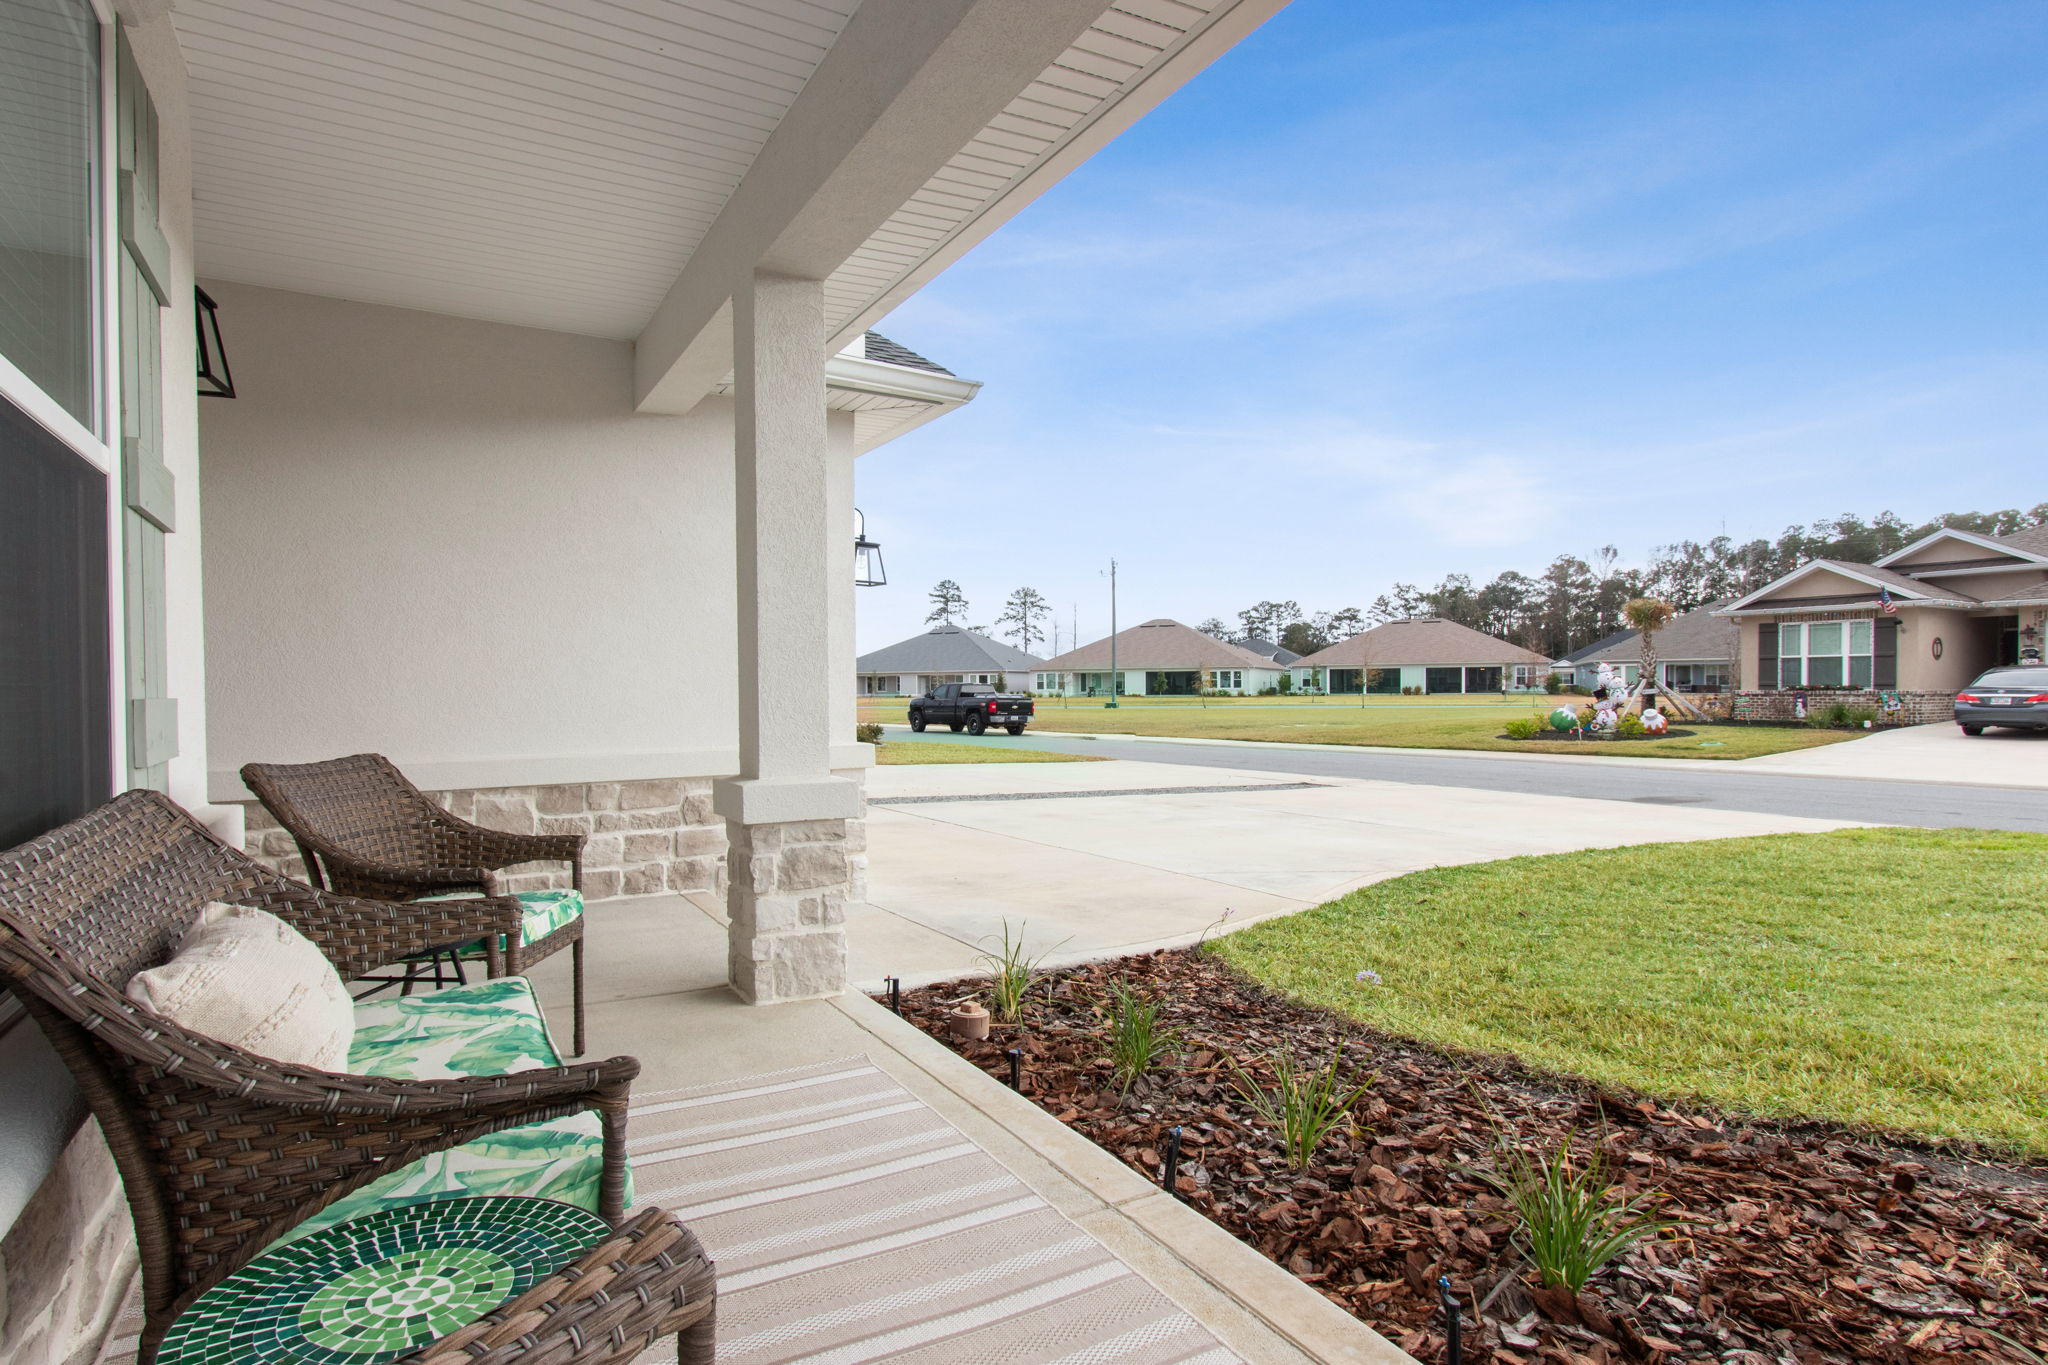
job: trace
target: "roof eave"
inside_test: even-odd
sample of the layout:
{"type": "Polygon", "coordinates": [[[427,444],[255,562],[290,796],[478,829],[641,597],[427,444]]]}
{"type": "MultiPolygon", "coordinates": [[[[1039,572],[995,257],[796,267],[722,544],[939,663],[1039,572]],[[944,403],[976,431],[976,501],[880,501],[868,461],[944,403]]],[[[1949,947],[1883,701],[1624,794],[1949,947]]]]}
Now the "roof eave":
{"type": "MultiPolygon", "coordinates": [[[[1873,567],[1889,568],[1897,561],[1925,546],[1945,538],[1962,539],[1983,548],[2004,554],[2022,555],[2037,563],[2048,563],[2048,555],[2041,555],[2009,545],[1993,537],[1956,528],[1942,528],[1874,562],[1873,567]]],[[[1911,572],[1903,569],[1898,572],[1911,572]]]]}

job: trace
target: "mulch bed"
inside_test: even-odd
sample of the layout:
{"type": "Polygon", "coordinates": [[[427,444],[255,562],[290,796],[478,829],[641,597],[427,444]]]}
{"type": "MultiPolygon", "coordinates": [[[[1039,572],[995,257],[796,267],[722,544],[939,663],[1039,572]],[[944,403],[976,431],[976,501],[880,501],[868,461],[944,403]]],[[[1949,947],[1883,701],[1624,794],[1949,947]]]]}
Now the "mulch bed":
{"type": "Polygon", "coordinates": [[[1467,1309],[1464,1360],[1499,1365],[1714,1361],[1727,1365],[2048,1360],[2048,1166],[1907,1145],[1829,1125],[1787,1126],[1649,1100],[1531,1071],[1507,1058],[1446,1054],[1269,993],[1198,950],[1153,953],[1058,973],[1034,989],[1021,1029],[998,1027],[986,1043],[952,1038],[944,1016],[962,998],[983,998],[982,982],[956,982],[904,994],[903,1014],[995,1076],[1008,1077],[1007,1049],[1022,1047],[1024,1094],[1155,1181],[1170,1126],[1184,1127],[1179,1191],[1189,1203],[1427,1363],[1446,1359],[1446,1338],[1433,1287],[1446,1274],[1467,1309]],[[1488,1165],[1504,1135],[1547,1152],[1573,1134],[1575,1150],[1604,1141],[1616,1178],[1667,1198],[1659,1213],[1696,1224],[1637,1247],[1593,1277],[1582,1295],[1539,1288],[1512,1239],[1511,1211],[1471,1170],[1488,1165]],[[1258,1057],[1279,1048],[1318,1065],[1336,1050],[1376,1075],[1350,1132],[1332,1133],[1307,1171],[1293,1171],[1234,1085],[1226,1050],[1259,1075],[1258,1057]],[[1106,1058],[1098,1007],[1114,979],[1160,1001],[1181,1042],[1180,1057],[1120,1098],[1106,1058]]]}

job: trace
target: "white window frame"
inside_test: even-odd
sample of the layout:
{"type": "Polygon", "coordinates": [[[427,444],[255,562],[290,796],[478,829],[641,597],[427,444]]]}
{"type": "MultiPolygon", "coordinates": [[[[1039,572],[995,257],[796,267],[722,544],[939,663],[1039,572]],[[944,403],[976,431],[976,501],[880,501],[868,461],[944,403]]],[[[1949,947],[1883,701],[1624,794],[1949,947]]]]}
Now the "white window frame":
{"type": "Polygon", "coordinates": [[[123,542],[124,493],[118,454],[120,448],[119,291],[120,238],[118,224],[118,56],[115,19],[110,0],[86,0],[98,24],[99,106],[95,218],[98,239],[93,245],[94,297],[91,304],[98,361],[92,389],[92,412],[98,432],[81,422],[4,356],[0,354],[0,394],[106,478],[108,651],[110,711],[109,721],[110,790],[125,791],[129,784],[123,542]]]}
{"type": "Polygon", "coordinates": [[[1839,620],[1780,624],[1779,629],[1779,689],[1835,688],[1867,690],[1873,686],[1875,623],[1871,618],[1852,618],[1839,620]],[[1812,634],[1816,628],[1840,630],[1840,643],[1836,650],[1818,653],[1811,652],[1812,634]],[[1841,675],[1840,682],[1824,683],[1813,681],[1812,662],[1816,659],[1839,661],[1841,675]],[[1799,682],[1785,681],[1785,662],[1793,657],[1799,661],[1799,682]],[[1860,660],[1865,663],[1866,680],[1855,682],[1856,663],[1860,660]],[[1796,638],[1799,646],[1795,652],[1786,648],[1788,638],[1796,638]],[[1861,651],[1856,648],[1858,627],[1863,635],[1861,651]]]}
{"type": "Polygon", "coordinates": [[[1243,669],[1223,669],[1221,670],[1211,670],[1211,691],[1243,691],[1243,669]]]}

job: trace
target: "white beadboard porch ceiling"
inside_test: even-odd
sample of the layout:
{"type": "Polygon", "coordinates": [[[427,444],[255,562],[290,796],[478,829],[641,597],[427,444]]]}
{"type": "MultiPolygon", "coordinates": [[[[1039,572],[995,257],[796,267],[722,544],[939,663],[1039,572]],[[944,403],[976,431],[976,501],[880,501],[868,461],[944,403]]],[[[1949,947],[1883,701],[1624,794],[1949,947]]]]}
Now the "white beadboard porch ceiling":
{"type": "MultiPolygon", "coordinates": [[[[611,338],[636,337],[860,1],[856,0],[177,0],[173,15],[188,63],[192,106],[197,267],[202,276],[611,338]]],[[[1235,0],[1116,0],[1077,43],[990,123],[829,278],[828,306],[835,329],[885,306],[959,242],[980,214],[1030,177],[1235,0]]]]}

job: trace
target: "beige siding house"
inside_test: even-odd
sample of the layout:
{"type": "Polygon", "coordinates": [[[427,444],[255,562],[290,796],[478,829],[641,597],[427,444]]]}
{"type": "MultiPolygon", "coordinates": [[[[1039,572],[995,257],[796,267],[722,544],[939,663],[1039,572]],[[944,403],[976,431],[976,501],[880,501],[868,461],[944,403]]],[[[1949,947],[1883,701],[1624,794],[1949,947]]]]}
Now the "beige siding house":
{"type": "Polygon", "coordinates": [[[1814,560],[1720,610],[1740,630],[1741,687],[1758,694],[1752,709],[1757,713],[1782,711],[1793,695],[1820,690],[1898,697],[1909,720],[1947,719],[1954,693],[1987,668],[2041,654],[2048,629],[2048,527],[1996,537],[1945,528],[1873,564],[1814,560]]]}
{"type": "Polygon", "coordinates": [[[1272,661],[1237,645],[1217,639],[1171,619],[1156,618],[1048,660],[1038,669],[1035,691],[1067,696],[1154,695],[1195,695],[1205,691],[1235,695],[1257,694],[1278,687],[1286,670],[1272,661]]]}
{"type": "Polygon", "coordinates": [[[1380,694],[1494,692],[1540,689],[1552,664],[1542,655],[1462,625],[1434,618],[1388,622],[1297,660],[1290,665],[1296,690],[1380,694]]]}

